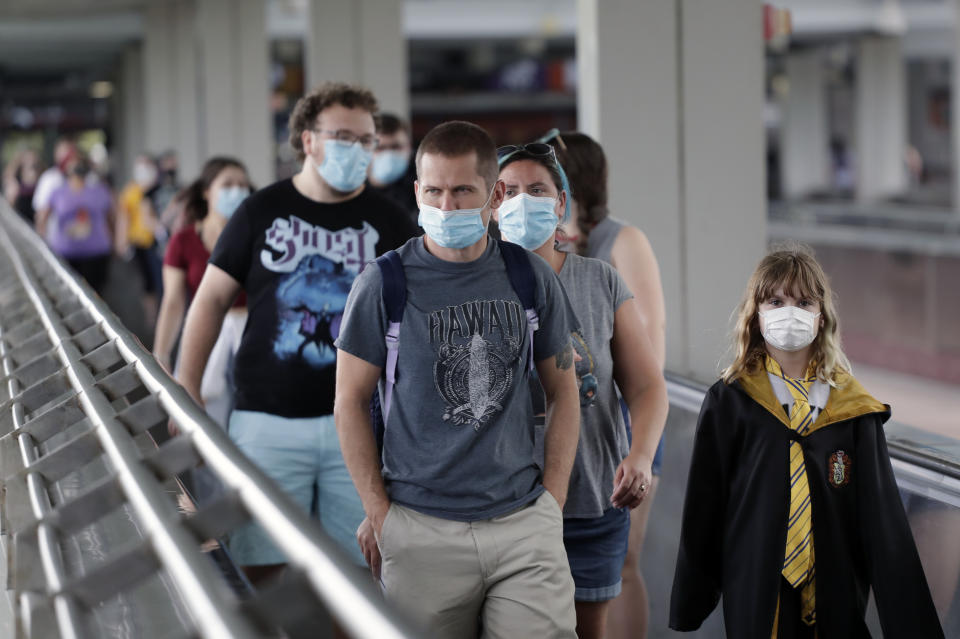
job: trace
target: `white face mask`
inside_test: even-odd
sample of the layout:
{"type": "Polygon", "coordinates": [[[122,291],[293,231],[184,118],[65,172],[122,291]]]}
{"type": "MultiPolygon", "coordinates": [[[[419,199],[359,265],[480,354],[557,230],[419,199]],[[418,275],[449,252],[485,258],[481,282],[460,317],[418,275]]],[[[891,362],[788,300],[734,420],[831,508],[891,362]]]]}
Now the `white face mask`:
{"type": "Polygon", "coordinates": [[[801,350],[811,344],[816,336],[817,330],[817,319],[821,313],[815,314],[794,306],[784,306],[776,309],[758,312],[764,321],[762,334],[767,343],[777,349],[790,352],[801,350]]]}
{"type": "Polygon", "coordinates": [[[153,185],[157,177],[157,171],[152,165],[140,163],[134,165],[133,176],[133,180],[139,185],[144,188],[147,188],[153,185]]]}

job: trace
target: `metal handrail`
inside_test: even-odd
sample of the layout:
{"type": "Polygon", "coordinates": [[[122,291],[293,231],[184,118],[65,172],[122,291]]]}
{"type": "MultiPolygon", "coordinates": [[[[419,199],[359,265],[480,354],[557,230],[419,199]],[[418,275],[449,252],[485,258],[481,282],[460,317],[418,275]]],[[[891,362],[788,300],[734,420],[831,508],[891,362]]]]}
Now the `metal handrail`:
{"type": "MultiPolygon", "coordinates": [[[[229,602],[218,596],[215,576],[203,560],[197,543],[183,526],[171,518],[172,505],[155,480],[141,464],[137,448],[125,428],[117,420],[107,398],[94,387],[96,383],[91,373],[81,362],[81,356],[50,302],[40,295],[38,282],[26,267],[17,249],[6,233],[0,239],[10,258],[25,290],[35,307],[72,386],[77,392],[85,413],[93,423],[103,450],[116,472],[124,493],[146,531],[158,556],[183,594],[185,602],[203,635],[211,637],[255,637],[254,629],[229,613],[229,602]]],[[[48,568],[47,573],[55,596],[61,596],[65,583],[62,569],[48,568]]],[[[75,615],[64,615],[60,621],[60,628],[78,632],[75,615]]],[[[39,492],[37,476],[33,474],[28,480],[32,483],[31,494],[36,503],[39,492]]],[[[56,544],[48,540],[40,548],[49,549],[56,544]]],[[[42,517],[44,508],[36,507],[38,516],[42,517]]],[[[46,559],[44,564],[49,567],[54,560],[46,559]]]]}
{"type": "MultiPolygon", "coordinates": [[[[237,449],[221,428],[210,419],[128,331],[86,284],[74,278],[43,241],[0,199],[0,239],[47,332],[73,388],[78,392],[85,413],[92,421],[105,454],[115,468],[122,489],[164,568],[180,590],[203,637],[252,637],[250,626],[230,611],[235,608],[218,595],[218,586],[200,558],[199,545],[178,519],[171,516],[171,503],[139,461],[141,456],[104,395],[96,389],[92,373],[80,363],[80,355],[49,300],[41,296],[39,283],[20,253],[27,253],[73,294],[153,396],[191,444],[198,457],[238,497],[253,521],[259,524],[286,555],[289,565],[305,576],[314,593],[346,631],[355,637],[388,638],[414,637],[421,634],[384,603],[372,584],[355,576],[344,554],[317,524],[237,449]]],[[[60,629],[70,625],[65,617],[60,629]]]]}

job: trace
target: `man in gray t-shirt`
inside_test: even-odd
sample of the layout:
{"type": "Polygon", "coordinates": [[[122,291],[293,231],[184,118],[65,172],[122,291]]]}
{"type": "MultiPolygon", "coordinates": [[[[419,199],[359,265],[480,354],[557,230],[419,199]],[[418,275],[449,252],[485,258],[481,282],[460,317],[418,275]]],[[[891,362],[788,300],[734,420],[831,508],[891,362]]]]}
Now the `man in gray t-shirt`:
{"type": "Polygon", "coordinates": [[[562,541],[562,509],[578,440],[579,406],[569,336],[578,324],[554,271],[540,257],[528,254],[536,282],[535,308],[540,324],[530,344],[526,314],[509,281],[500,247],[485,234],[491,213],[503,199],[493,142],[482,129],[462,121],[437,126],[422,142],[417,154],[417,195],[426,236],[410,240],[399,251],[408,285],[392,402],[386,421],[382,457],[378,458],[369,415],[369,400],[385,367],[387,321],[379,269],[370,264],[356,280],[349,297],[339,335],[335,417],[345,459],[368,516],[357,532],[358,543],[389,598],[441,637],[473,637],[481,623],[487,635],[574,637],[573,585],[562,541]],[[535,464],[531,399],[528,382],[530,348],[546,395],[547,430],[543,473],[535,464]]]}

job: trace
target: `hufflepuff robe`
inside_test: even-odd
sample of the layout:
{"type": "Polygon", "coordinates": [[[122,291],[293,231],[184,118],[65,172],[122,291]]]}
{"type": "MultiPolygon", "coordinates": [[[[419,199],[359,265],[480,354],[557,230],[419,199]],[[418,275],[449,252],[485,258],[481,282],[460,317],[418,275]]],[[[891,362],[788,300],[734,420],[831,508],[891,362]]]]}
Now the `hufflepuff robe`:
{"type": "Polygon", "coordinates": [[[727,384],[720,380],[708,390],[699,417],[683,515],[681,536],[671,603],[670,627],[682,631],[696,630],[722,597],[727,637],[739,639],[771,639],[780,588],[790,498],[788,449],[793,438],[801,441],[811,496],[816,575],[817,639],[858,639],[870,636],[863,618],[871,586],[874,591],[885,638],[941,639],[943,635],[898,492],[882,427],[890,415],[889,408],[872,398],[851,375],[840,380],[808,434],[799,437],[789,426],[789,418],[774,394],[765,370],[727,384]]]}

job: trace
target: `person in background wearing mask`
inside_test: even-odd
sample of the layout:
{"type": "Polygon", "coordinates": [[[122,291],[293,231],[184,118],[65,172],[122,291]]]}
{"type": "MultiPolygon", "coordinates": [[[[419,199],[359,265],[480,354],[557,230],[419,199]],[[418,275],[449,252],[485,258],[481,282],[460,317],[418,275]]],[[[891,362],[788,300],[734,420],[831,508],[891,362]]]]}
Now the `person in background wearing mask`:
{"type": "MultiPolygon", "coordinates": [[[[206,162],[199,178],[178,194],[187,223],[171,237],[165,251],[163,269],[163,290],[153,346],[154,355],[167,371],[172,371],[172,353],[189,303],[196,293],[214,246],[228,220],[251,191],[250,182],[245,166],[238,160],[228,157],[214,157],[206,162]]],[[[233,400],[232,368],[247,317],[246,296],[241,292],[225,317],[202,379],[201,392],[205,410],[225,430],[233,400]]],[[[222,493],[222,485],[208,469],[201,467],[190,471],[188,484],[190,493],[199,505],[207,503],[222,493]]]]}
{"type": "Polygon", "coordinates": [[[38,154],[34,149],[24,148],[19,150],[5,167],[3,173],[3,195],[15,210],[32,225],[34,223],[35,213],[32,202],[40,174],[40,163],[38,154]]]}
{"type": "Polygon", "coordinates": [[[142,154],[136,158],[133,169],[133,178],[121,192],[120,199],[119,232],[121,241],[125,243],[121,254],[126,259],[135,260],[142,276],[144,293],[141,299],[145,322],[148,329],[148,334],[153,332],[158,308],[158,297],[161,287],[161,262],[154,249],[156,243],[157,217],[148,193],[155,188],[157,181],[157,166],[148,154],[142,154]]]}
{"type": "MultiPolygon", "coordinates": [[[[171,237],[164,256],[163,271],[164,291],[161,301],[153,347],[153,355],[168,371],[172,371],[173,350],[190,300],[195,296],[212,251],[223,229],[241,203],[250,193],[250,182],[245,166],[238,160],[227,157],[214,157],[206,162],[199,178],[186,188],[181,197],[189,223],[171,237]]],[[[232,399],[229,375],[247,316],[245,295],[241,293],[225,317],[222,329],[212,351],[201,385],[201,396],[208,414],[225,429],[232,399]]]]}
{"type": "Polygon", "coordinates": [[[578,441],[579,411],[570,335],[578,324],[560,282],[543,258],[489,238],[486,225],[504,197],[504,183],[498,179],[496,149],[488,133],[470,122],[446,122],[428,133],[417,151],[417,191],[424,237],[411,239],[393,255],[405,273],[406,302],[397,351],[395,392],[384,396],[385,425],[382,455],[378,455],[369,409],[370,399],[387,364],[387,319],[380,268],[367,267],[353,286],[338,341],[336,423],[347,464],[368,515],[356,538],[389,600],[424,625],[432,637],[455,639],[476,637],[481,623],[484,637],[575,638],[574,585],[563,544],[562,510],[578,441]],[[534,461],[534,428],[529,380],[534,363],[544,390],[547,421],[543,469],[534,461]],[[510,274],[533,286],[532,307],[525,310],[510,274]],[[527,268],[508,271],[507,259],[527,268]]]}
{"type": "Polygon", "coordinates": [[[110,191],[101,183],[87,180],[90,165],[79,154],[73,153],[67,160],[63,167],[67,175],[67,180],[50,194],[48,207],[37,211],[36,227],[39,234],[47,239],[53,252],[65,259],[72,268],[85,279],[97,293],[101,294],[106,282],[111,254],[114,225],[113,201],[110,191]]]}
{"type": "Polygon", "coordinates": [[[416,172],[412,162],[412,138],[409,124],[395,115],[384,113],[381,117],[380,129],[378,135],[379,142],[374,154],[369,173],[369,183],[374,190],[390,199],[409,213],[411,220],[416,221],[418,210],[414,188],[416,172]]]}
{"type": "Polygon", "coordinates": [[[101,142],[96,142],[91,145],[88,153],[90,164],[90,173],[87,180],[101,182],[109,189],[113,192],[113,180],[111,174],[109,153],[105,145],[101,142]]]}
{"type": "Polygon", "coordinates": [[[50,208],[50,195],[64,183],[66,176],[66,164],[71,160],[76,157],[78,152],[74,142],[66,137],[60,137],[56,143],[54,149],[54,164],[44,171],[37,182],[32,201],[34,211],[38,213],[43,210],[50,208]]]}
{"type": "MultiPolygon", "coordinates": [[[[327,83],[299,99],[290,117],[290,142],[304,163],[297,175],[263,188],[242,202],[223,230],[188,312],[182,338],[179,379],[197,402],[202,402],[202,379],[225,316],[242,289],[251,302],[247,323],[234,364],[235,408],[229,418],[229,435],[234,442],[299,504],[320,520],[326,531],[363,567],[363,560],[353,537],[365,514],[343,461],[333,420],[336,350],[333,345],[341,327],[343,311],[353,279],[364,265],[378,255],[403,244],[415,231],[401,208],[365,187],[367,171],[376,143],[376,99],[369,90],[341,83],[327,83]]],[[[277,573],[287,560],[262,529],[251,524],[232,534],[228,542],[233,558],[256,583],[277,573]]]]}
{"type": "MultiPolygon", "coordinates": [[[[498,148],[500,178],[505,184],[505,199],[497,211],[502,237],[542,256],[555,270],[581,323],[581,330],[571,337],[578,359],[575,366],[580,387],[581,435],[564,512],[564,541],[576,588],[577,636],[581,639],[604,639],[609,603],[619,595],[622,586],[621,573],[628,547],[631,511],[642,504],[653,477],[651,468],[668,412],[667,386],[636,302],[617,271],[609,263],[556,249],[558,226],[570,218],[569,184],[550,144],[536,143],[498,148]],[[633,426],[633,437],[630,443],[618,399],[618,389],[627,405],[633,426]]],[[[542,392],[534,396],[535,412],[542,412],[542,392]]]]}
{"type": "MultiPolygon", "coordinates": [[[[603,148],[586,134],[575,132],[559,133],[554,129],[540,140],[553,146],[572,188],[571,217],[561,228],[563,232],[559,237],[562,250],[576,251],[579,255],[603,260],[614,267],[636,300],[653,351],[662,370],[665,360],[665,306],[657,261],[649,241],[641,230],[611,217],[608,208],[607,163],[603,148]]],[[[628,549],[622,572],[622,592],[611,604],[608,616],[608,634],[611,639],[646,639],[649,607],[646,584],[640,570],[640,557],[649,516],[657,490],[663,455],[663,441],[662,437],[651,466],[653,475],[644,502],[632,510],[628,549]]],[[[632,437],[630,413],[621,401],[628,434],[632,437]]]]}
{"type": "Polygon", "coordinates": [[[157,186],[152,193],[151,197],[154,208],[160,218],[160,225],[167,234],[171,235],[180,229],[175,227],[177,214],[183,210],[172,205],[176,196],[181,190],[181,185],[178,178],[178,160],[176,151],[171,149],[164,152],[159,156],[157,164],[159,173],[157,186]]]}
{"type": "MultiPolygon", "coordinates": [[[[178,162],[175,150],[166,150],[158,156],[156,163],[158,173],[155,186],[147,194],[150,200],[157,219],[154,232],[156,242],[153,249],[156,256],[162,260],[166,253],[166,249],[171,236],[179,227],[175,230],[169,215],[175,207],[170,207],[181,188],[177,178],[177,168],[178,162]]],[[[163,294],[163,281],[161,268],[160,292],[161,299],[163,294]]]]}
{"type": "Polygon", "coordinates": [[[150,194],[155,209],[158,213],[163,212],[180,189],[180,184],[178,180],[178,163],[176,151],[172,150],[166,150],[157,158],[158,177],[156,187],[150,194]]]}

